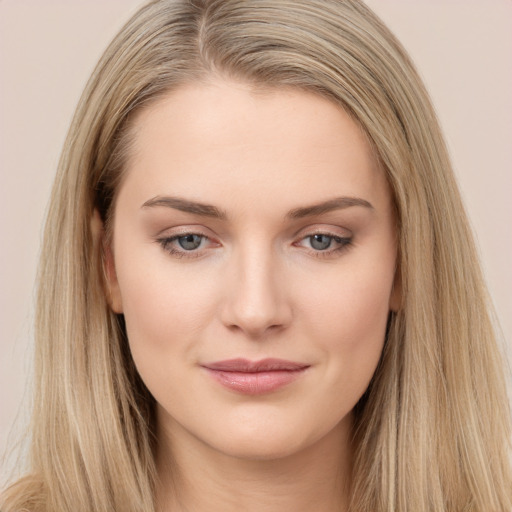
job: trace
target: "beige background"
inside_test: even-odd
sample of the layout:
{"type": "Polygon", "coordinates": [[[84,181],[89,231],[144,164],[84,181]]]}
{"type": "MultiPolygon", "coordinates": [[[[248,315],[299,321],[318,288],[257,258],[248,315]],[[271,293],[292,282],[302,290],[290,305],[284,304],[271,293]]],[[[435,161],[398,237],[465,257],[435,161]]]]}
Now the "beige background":
{"type": "MultiPolygon", "coordinates": [[[[95,63],[110,39],[142,1],[135,0],[0,0],[0,453],[13,445],[26,418],[26,404],[31,366],[33,284],[42,224],[52,178],[69,121],[82,89],[95,63]],[[18,414],[17,428],[11,427],[18,414]]],[[[368,4],[387,22],[410,52],[427,84],[443,125],[461,187],[478,240],[485,272],[506,339],[512,340],[512,93],[512,0],[368,0],[368,4]]]]}

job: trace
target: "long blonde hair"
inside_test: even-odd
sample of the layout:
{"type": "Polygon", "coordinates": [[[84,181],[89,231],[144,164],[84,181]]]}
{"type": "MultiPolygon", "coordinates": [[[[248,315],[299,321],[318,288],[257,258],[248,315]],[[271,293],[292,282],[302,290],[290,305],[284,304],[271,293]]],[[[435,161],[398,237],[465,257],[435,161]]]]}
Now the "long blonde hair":
{"type": "Polygon", "coordinates": [[[257,85],[295,87],[316,92],[343,106],[362,127],[387,173],[397,210],[402,307],[391,318],[383,354],[372,383],[356,407],[354,442],[356,453],[351,510],[355,512],[503,512],[512,510],[510,457],[511,423],[503,363],[489,315],[490,308],[471,233],[436,117],[422,83],[405,51],[381,21],[360,0],[154,0],[142,8],[126,25],[104,53],[80,101],[65,144],[51,198],[40,265],[36,330],[36,367],[30,472],[3,493],[2,511],[154,512],[154,401],[137,374],[128,349],[122,317],[113,314],[105,299],[100,237],[92,218],[97,209],[108,228],[130,143],[130,123],[135,113],[178,86],[217,74],[257,85]]]}

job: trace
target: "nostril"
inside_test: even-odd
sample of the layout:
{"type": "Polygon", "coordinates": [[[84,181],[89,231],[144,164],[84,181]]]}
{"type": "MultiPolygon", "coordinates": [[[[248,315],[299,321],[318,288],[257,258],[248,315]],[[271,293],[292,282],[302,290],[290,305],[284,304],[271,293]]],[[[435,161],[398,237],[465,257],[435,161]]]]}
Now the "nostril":
{"type": "Polygon", "coordinates": [[[252,314],[234,309],[225,313],[223,322],[230,331],[235,332],[239,331],[249,337],[254,338],[265,336],[271,333],[275,333],[287,327],[291,315],[287,313],[285,307],[269,309],[265,312],[260,311],[258,314],[252,314]]]}
{"type": "Polygon", "coordinates": [[[288,325],[291,317],[291,308],[284,287],[276,285],[283,281],[276,278],[276,264],[268,250],[258,249],[252,245],[239,252],[231,267],[230,278],[225,284],[224,297],[221,309],[221,322],[232,331],[239,331],[252,338],[257,338],[272,332],[276,332],[288,325]]]}

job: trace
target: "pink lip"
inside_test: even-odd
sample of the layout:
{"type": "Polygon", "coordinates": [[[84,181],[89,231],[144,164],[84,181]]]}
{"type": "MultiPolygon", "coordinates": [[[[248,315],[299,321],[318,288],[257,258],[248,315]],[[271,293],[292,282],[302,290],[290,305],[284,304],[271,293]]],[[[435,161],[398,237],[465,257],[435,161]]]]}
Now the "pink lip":
{"type": "Polygon", "coordinates": [[[277,390],[299,378],[302,374],[309,366],[304,364],[280,359],[266,359],[258,361],[252,361],[245,359],[240,358],[215,362],[202,365],[214,379],[224,386],[232,390],[243,394],[254,395],[268,393],[277,390]]]}

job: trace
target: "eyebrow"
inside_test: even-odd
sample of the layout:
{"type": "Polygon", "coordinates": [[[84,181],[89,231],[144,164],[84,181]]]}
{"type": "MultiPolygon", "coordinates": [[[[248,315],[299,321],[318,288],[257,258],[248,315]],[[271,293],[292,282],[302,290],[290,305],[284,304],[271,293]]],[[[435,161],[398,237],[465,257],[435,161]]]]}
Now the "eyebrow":
{"type": "MultiPolygon", "coordinates": [[[[225,211],[221,210],[213,205],[193,201],[178,197],[168,196],[157,196],[143,203],[142,208],[165,207],[174,209],[196,215],[224,220],[228,217],[225,211]]],[[[344,196],[335,198],[313,205],[292,209],[286,214],[285,218],[292,219],[297,219],[324,214],[336,210],[345,209],[351,207],[362,207],[373,210],[374,208],[372,204],[361,198],[344,196]]]]}
{"type": "Polygon", "coordinates": [[[374,208],[372,204],[362,198],[352,197],[344,197],[346,196],[336,198],[310,206],[297,208],[290,211],[286,216],[287,218],[296,219],[323,214],[336,210],[344,209],[357,206],[367,208],[373,210],[374,208]]]}
{"type": "Polygon", "coordinates": [[[177,197],[165,196],[157,196],[151,199],[150,199],[143,204],[141,208],[160,207],[166,207],[201,216],[216,218],[222,220],[226,220],[227,216],[225,212],[212,205],[205,204],[177,197]]]}

